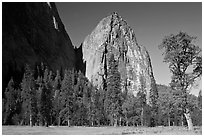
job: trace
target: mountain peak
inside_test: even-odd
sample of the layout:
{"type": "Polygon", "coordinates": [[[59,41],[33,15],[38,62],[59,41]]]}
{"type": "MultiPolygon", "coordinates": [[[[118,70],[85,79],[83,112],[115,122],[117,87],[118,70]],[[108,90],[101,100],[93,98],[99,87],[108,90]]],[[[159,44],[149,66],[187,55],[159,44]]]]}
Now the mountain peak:
{"type": "Polygon", "coordinates": [[[117,12],[112,12],[111,15],[113,17],[122,17],[120,16],[119,15],[117,12]]]}
{"type": "Polygon", "coordinates": [[[89,36],[87,36],[82,45],[83,51],[83,59],[86,63],[86,77],[91,81],[92,81],[95,86],[105,88],[108,73],[108,62],[110,58],[111,54],[114,54],[114,58],[118,63],[118,70],[120,74],[121,78],[122,91],[127,91],[137,96],[137,93],[140,89],[142,83],[145,83],[146,91],[147,104],[151,103],[150,98],[150,90],[152,85],[155,86],[151,63],[148,53],[143,46],[138,45],[135,34],[133,30],[126,22],[124,19],[115,12],[114,12],[109,16],[103,18],[89,36]]]}
{"type": "Polygon", "coordinates": [[[116,12],[114,12],[110,15],[111,17],[111,21],[114,23],[116,24],[112,24],[115,25],[117,24],[116,23],[122,25],[127,25],[126,21],[116,12]]]}

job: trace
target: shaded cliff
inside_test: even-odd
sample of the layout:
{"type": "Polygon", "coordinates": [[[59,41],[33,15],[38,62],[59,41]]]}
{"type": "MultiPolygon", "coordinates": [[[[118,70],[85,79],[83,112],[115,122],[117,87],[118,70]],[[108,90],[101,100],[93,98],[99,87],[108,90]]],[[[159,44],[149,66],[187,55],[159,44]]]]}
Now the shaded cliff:
{"type": "Polygon", "coordinates": [[[83,43],[83,59],[86,64],[86,76],[89,80],[93,82],[93,84],[99,87],[105,88],[106,79],[107,77],[108,61],[110,57],[110,54],[114,54],[115,60],[117,60],[119,64],[119,70],[121,77],[122,82],[121,83],[122,87],[122,91],[127,91],[134,94],[136,96],[141,87],[142,83],[144,83],[146,90],[145,94],[147,99],[147,104],[150,104],[150,89],[157,86],[156,85],[153,74],[150,57],[147,51],[144,46],[138,45],[135,35],[133,31],[127,24],[117,13],[113,13],[113,14],[103,19],[99,23],[92,33],[86,37],[83,43]]]}
{"type": "Polygon", "coordinates": [[[44,62],[50,69],[54,71],[67,68],[71,68],[75,67],[75,53],[74,48],[70,39],[59,16],[55,3],[30,3],[32,2],[24,3],[23,2],[17,3],[3,2],[2,7],[2,16],[3,20],[2,29],[2,66],[3,74],[2,78],[3,82],[3,91],[9,80],[13,75],[15,81],[19,81],[22,77],[24,65],[27,63],[33,66],[40,63],[40,62],[44,62]]]}
{"type": "Polygon", "coordinates": [[[76,63],[75,66],[77,71],[81,71],[84,75],[86,71],[86,65],[84,61],[83,60],[82,45],[82,44],[77,48],[75,48],[76,63]]]}

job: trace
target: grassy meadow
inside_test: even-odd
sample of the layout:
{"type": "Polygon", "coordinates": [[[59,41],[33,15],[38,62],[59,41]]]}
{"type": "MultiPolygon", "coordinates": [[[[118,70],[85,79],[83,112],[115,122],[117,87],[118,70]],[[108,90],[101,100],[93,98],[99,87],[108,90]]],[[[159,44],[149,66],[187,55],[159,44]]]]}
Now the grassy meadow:
{"type": "Polygon", "coordinates": [[[136,134],[153,135],[151,134],[171,135],[201,135],[202,133],[202,127],[194,127],[194,130],[190,131],[188,131],[186,127],[160,127],[106,127],[69,127],[63,126],[59,127],[55,126],[45,127],[40,127],[34,126],[36,127],[24,126],[2,126],[2,134],[5,135],[121,135],[136,134]]]}

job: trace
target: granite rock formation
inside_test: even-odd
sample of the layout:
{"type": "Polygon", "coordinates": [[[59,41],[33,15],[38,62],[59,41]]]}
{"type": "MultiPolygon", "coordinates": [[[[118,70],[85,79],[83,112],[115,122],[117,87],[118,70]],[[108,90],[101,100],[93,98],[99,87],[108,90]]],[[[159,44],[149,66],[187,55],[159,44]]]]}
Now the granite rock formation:
{"type": "Polygon", "coordinates": [[[64,26],[60,18],[55,4],[47,2],[43,3],[30,3],[32,2],[24,3],[10,3],[4,2],[2,5],[2,16],[3,20],[2,29],[2,53],[3,87],[3,91],[12,75],[15,81],[22,79],[24,65],[27,63],[33,66],[43,61],[48,67],[54,71],[59,70],[67,68],[71,68],[75,67],[75,53],[74,48],[70,39],[68,35],[65,30],[64,26]]]}
{"type": "Polygon", "coordinates": [[[141,86],[142,80],[146,88],[146,92],[147,104],[150,104],[150,91],[151,87],[156,85],[153,74],[150,57],[147,51],[144,46],[138,45],[135,34],[125,21],[117,13],[113,13],[113,14],[101,20],[97,26],[90,35],[87,36],[82,44],[83,48],[83,59],[86,64],[86,70],[85,74],[88,79],[93,82],[95,86],[104,88],[107,76],[108,63],[109,57],[110,59],[110,54],[114,54],[115,60],[119,61],[118,62],[119,68],[118,68],[120,73],[122,82],[121,83],[122,87],[122,91],[126,91],[132,93],[136,96],[141,86]]]}

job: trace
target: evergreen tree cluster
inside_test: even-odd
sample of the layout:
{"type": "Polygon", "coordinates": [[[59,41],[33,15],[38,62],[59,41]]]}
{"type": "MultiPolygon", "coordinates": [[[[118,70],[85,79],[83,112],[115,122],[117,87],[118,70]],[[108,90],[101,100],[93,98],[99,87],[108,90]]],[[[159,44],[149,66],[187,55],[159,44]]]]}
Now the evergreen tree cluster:
{"type": "MultiPolygon", "coordinates": [[[[179,125],[185,125],[186,123],[181,107],[182,103],[178,98],[179,97],[178,92],[174,92],[167,87],[161,85],[152,87],[150,97],[152,106],[147,105],[146,94],[145,80],[142,76],[140,79],[141,87],[140,87],[136,97],[132,94],[127,92],[121,92],[121,81],[120,74],[118,71],[118,62],[115,60],[113,55],[111,55],[108,65],[107,86],[105,89],[94,87],[90,81],[80,72],[74,70],[66,70],[62,71],[57,70],[55,74],[51,71],[42,63],[33,69],[28,65],[26,65],[24,75],[22,81],[19,85],[11,78],[5,91],[5,97],[2,101],[2,109],[3,113],[2,122],[5,125],[19,125],[42,126],[47,126],[51,125],[58,126],[138,126],[179,125]]],[[[192,110],[193,125],[201,125],[202,107],[202,96],[200,91],[199,98],[189,95],[189,100],[192,110]]]]}
{"type": "MultiPolygon", "coordinates": [[[[158,121],[159,125],[170,126],[187,126],[187,122],[185,116],[184,117],[184,112],[182,108],[183,107],[183,103],[181,97],[181,93],[175,90],[174,90],[170,87],[163,85],[157,85],[159,97],[158,100],[159,107],[158,108],[158,121]]],[[[202,104],[202,100],[201,89],[197,98],[196,96],[195,96],[191,94],[188,94],[187,100],[191,113],[192,121],[194,126],[202,126],[202,107],[199,105],[202,104]]]]}
{"type": "Polygon", "coordinates": [[[82,73],[74,70],[64,70],[63,72],[58,70],[54,73],[51,71],[42,63],[33,69],[28,65],[26,65],[24,75],[22,81],[19,86],[11,77],[5,92],[5,98],[3,98],[3,116],[2,123],[5,125],[19,125],[42,126],[56,125],[61,126],[61,125],[72,126],[92,126],[109,125],[116,126],[121,125],[125,126],[132,125],[141,125],[141,107],[145,106],[140,104],[139,99],[130,94],[124,93],[121,92],[120,78],[120,74],[118,71],[118,62],[115,60],[112,54],[108,64],[108,70],[107,85],[106,89],[98,88],[94,87],[82,73]]]}

